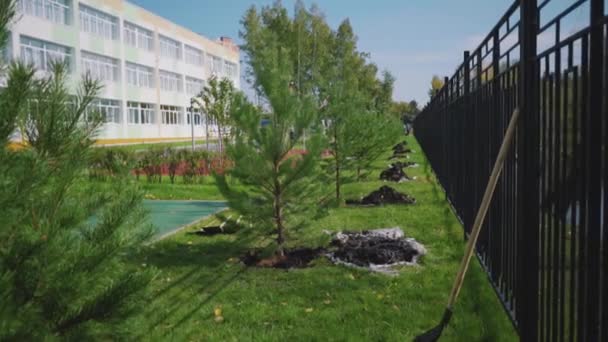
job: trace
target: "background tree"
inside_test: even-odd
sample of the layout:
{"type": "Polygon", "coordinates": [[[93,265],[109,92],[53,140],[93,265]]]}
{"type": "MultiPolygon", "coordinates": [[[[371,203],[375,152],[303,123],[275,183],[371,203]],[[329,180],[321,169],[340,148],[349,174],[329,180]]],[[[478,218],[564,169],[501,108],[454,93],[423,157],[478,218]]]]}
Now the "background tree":
{"type": "Polygon", "coordinates": [[[429,96],[431,99],[442,89],[444,85],[444,82],[439,76],[435,75],[432,78],[431,83],[431,87],[429,90],[429,96]]]}
{"type": "MultiPolygon", "coordinates": [[[[141,195],[124,175],[119,175],[110,183],[89,182],[86,169],[90,161],[92,139],[101,122],[100,115],[89,116],[87,122],[84,117],[85,108],[97,94],[100,85],[86,77],[81,84],[75,98],[69,95],[66,86],[66,67],[54,65],[52,74],[47,79],[33,79],[34,72],[31,67],[15,64],[9,67],[7,87],[0,91],[0,138],[4,146],[0,150],[0,203],[2,210],[0,225],[0,340],[46,340],[59,339],[92,340],[124,338],[127,333],[119,325],[137,306],[152,275],[150,270],[132,264],[128,259],[149,235],[142,222],[141,195]],[[30,147],[18,150],[5,148],[18,125],[29,128],[25,131],[30,147]]],[[[0,0],[0,38],[11,18],[3,15],[14,11],[14,1],[0,0]]]]}
{"type": "Polygon", "coordinates": [[[351,118],[345,128],[346,135],[344,139],[349,148],[348,153],[350,160],[355,171],[357,180],[361,180],[362,176],[361,171],[366,170],[386,152],[388,146],[392,146],[403,133],[402,126],[399,120],[389,117],[383,117],[379,119],[377,114],[373,112],[365,112],[351,118]]]}
{"type": "MultiPolygon", "coordinates": [[[[330,162],[331,167],[330,172],[334,175],[336,200],[340,202],[343,170],[347,168],[349,146],[351,142],[347,126],[352,117],[357,115],[366,110],[366,102],[365,93],[359,88],[359,72],[365,63],[356,49],[356,43],[357,39],[348,20],[344,20],[340,25],[335,33],[331,43],[333,47],[331,61],[324,72],[324,77],[321,81],[323,90],[322,95],[327,99],[322,109],[322,116],[329,124],[329,128],[326,132],[330,141],[329,149],[333,157],[330,162]]],[[[372,94],[368,94],[367,100],[371,99],[372,94]]]]}
{"type": "Polygon", "coordinates": [[[399,101],[397,102],[393,102],[391,106],[390,111],[391,117],[392,117],[398,120],[403,120],[404,117],[408,115],[408,114],[411,110],[410,103],[408,102],[403,101],[399,101]]]}
{"type": "Polygon", "coordinates": [[[309,96],[315,100],[317,107],[321,106],[323,99],[320,95],[321,90],[319,81],[323,76],[323,71],[329,61],[331,50],[332,31],[319,9],[313,5],[309,10],[305,8],[302,1],[298,0],[295,5],[293,19],[289,17],[287,9],[278,0],[272,6],[264,6],[258,11],[255,7],[251,7],[245,14],[241,22],[243,28],[239,33],[244,42],[241,47],[248,65],[246,72],[248,80],[263,100],[262,90],[249,61],[250,56],[255,56],[266,49],[266,43],[271,39],[275,39],[279,46],[288,47],[286,57],[291,65],[287,73],[291,75],[292,88],[294,92],[300,96],[309,96]]]}
{"type": "Polygon", "coordinates": [[[418,115],[420,112],[421,111],[416,100],[413,100],[409,102],[409,107],[410,111],[409,114],[414,117],[418,115]]]}
{"type": "MultiPolygon", "coordinates": [[[[230,117],[229,115],[230,107],[234,93],[234,87],[233,82],[226,78],[220,79],[212,76],[198,97],[194,99],[206,114],[209,121],[215,122],[218,128],[219,147],[220,157],[220,166],[223,166],[224,136],[225,130],[228,126],[230,117]]],[[[205,127],[208,131],[208,126],[205,127]]]]}
{"type": "Polygon", "coordinates": [[[406,135],[409,135],[411,130],[413,121],[420,111],[420,110],[416,101],[414,100],[408,102],[405,101],[393,102],[390,111],[392,117],[400,121],[405,127],[406,131],[406,135]]]}
{"type": "Polygon", "coordinates": [[[382,79],[377,81],[377,87],[378,89],[375,96],[375,105],[374,109],[381,115],[389,115],[393,102],[392,98],[393,94],[395,78],[391,73],[387,71],[382,71],[382,79]]]}

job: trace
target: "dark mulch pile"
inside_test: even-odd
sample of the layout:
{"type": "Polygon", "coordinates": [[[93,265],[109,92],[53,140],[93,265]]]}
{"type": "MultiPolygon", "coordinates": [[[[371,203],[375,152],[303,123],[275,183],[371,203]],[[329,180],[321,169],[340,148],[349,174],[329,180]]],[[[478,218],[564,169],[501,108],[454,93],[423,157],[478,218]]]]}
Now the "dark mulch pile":
{"type": "Polygon", "coordinates": [[[389,159],[401,158],[406,156],[407,154],[412,152],[411,149],[404,147],[408,144],[405,140],[404,142],[398,144],[393,147],[393,154],[389,159]]]}
{"type": "Polygon", "coordinates": [[[405,149],[406,144],[407,146],[407,141],[402,141],[404,142],[399,143],[392,148],[395,154],[396,153],[404,153],[405,149]]]}
{"type": "Polygon", "coordinates": [[[321,248],[311,249],[313,248],[300,248],[286,251],[284,256],[273,255],[273,256],[261,259],[256,251],[250,251],[240,259],[246,266],[253,267],[251,266],[284,269],[297,268],[304,268],[308,267],[311,261],[319,257],[325,250],[321,248]]]}
{"type": "Polygon", "coordinates": [[[410,167],[416,165],[416,163],[415,162],[405,161],[407,162],[398,161],[393,163],[390,165],[399,168],[405,168],[410,167]]]}
{"type": "Polygon", "coordinates": [[[232,227],[225,227],[223,228],[219,226],[208,226],[210,227],[205,227],[193,232],[189,232],[188,234],[192,234],[202,236],[212,236],[222,234],[227,234],[225,235],[237,233],[236,232],[236,230],[232,227]]]}
{"type": "Polygon", "coordinates": [[[395,153],[390,157],[387,159],[391,160],[401,158],[406,158],[408,157],[407,153],[409,153],[412,151],[408,149],[407,152],[399,153],[395,153]]]}
{"type": "Polygon", "coordinates": [[[396,163],[392,163],[388,169],[382,171],[380,175],[380,180],[390,181],[395,182],[400,182],[405,181],[410,179],[404,172],[400,162],[396,163]]]}
{"type": "Polygon", "coordinates": [[[360,200],[347,200],[346,203],[353,205],[371,205],[394,204],[413,204],[417,201],[413,197],[406,194],[401,193],[397,191],[391,187],[387,186],[383,186],[378,189],[372,192],[368,195],[364,197],[360,200]]]}
{"type": "Polygon", "coordinates": [[[339,261],[363,267],[367,267],[371,265],[387,265],[415,261],[415,257],[423,254],[416,245],[403,238],[393,238],[378,235],[359,233],[345,233],[347,238],[336,238],[332,240],[332,245],[337,246],[336,250],[332,254],[332,258],[339,260],[339,261]]]}

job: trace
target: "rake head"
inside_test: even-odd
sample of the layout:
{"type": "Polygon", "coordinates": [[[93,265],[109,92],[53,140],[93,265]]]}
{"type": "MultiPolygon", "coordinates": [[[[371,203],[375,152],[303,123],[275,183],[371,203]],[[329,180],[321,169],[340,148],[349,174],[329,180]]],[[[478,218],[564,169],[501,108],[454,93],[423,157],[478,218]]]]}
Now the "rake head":
{"type": "Polygon", "coordinates": [[[450,321],[452,315],[452,311],[450,308],[446,308],[442,319],[440,323],[435,327],[422,334],[417,336],[414,340],[414,342],[433,342],[437,341],[440,337],[444,329],[450,321]]]}

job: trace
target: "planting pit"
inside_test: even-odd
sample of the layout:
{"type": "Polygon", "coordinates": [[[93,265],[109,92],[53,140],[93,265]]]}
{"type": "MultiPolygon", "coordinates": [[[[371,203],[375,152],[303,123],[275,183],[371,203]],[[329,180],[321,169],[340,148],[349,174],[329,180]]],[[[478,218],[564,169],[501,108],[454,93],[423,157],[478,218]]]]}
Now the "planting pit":
{"type": "Polygon", "coordinates": [[[380,180],[395,182],[399,183],[410,180],[409,176],[406,175],[403,169],[402,163],[398,162],[399,163],[392,163],[388,169],[382,171],[380,175],[380,180]]]}
{"type": "Polygon", "coordinates": [[[251,267],[253,266],[260,267],[284,269],[301,268],[309,267],[311,261],[317,258],[323,254],[324,249],[320,248],[312,249],[314,248],[299,248],[301,249],[286,250],[283,256],[275,255],[265,258],[260,257],[257,251],[249,251],[248,253],[241,257],[241,262],[247,266],[251,267]]]}
{"type": "Polygon", "coordinates": [[[221,234],[228,235],[236,233],[236,229],[233,227],[224,227],[220,225],[221,226],[210,226],[202,228],[193,232],[188,233],[191,234],[202,236],[210,236],[219,235],[221,234]]]}
{"type": "Polygon", "coordinates": [[[373,271],[391,274],[397,273],[396,267],[404,265],[411,265],[416,264],[419,258],[427,253],[425,247],[414,239],[410,238],[406,238],[404,232],[398,227],[385,229],[370,230],[359,232],[340,232],[336,234],[331,244],[333,248],[326,255],[333,263],[360,268],[365,268],[373,271]]]}
{"type": "Polygon", "coordinates": [[[404,142],[399,143],[392,148],[395,154],[396,153],[405,153],[406,148],[404,147],[407,145],[407,141],[402,141],[404,142]]]}
{"type": "Polygon", "coordinates": [[[338,232],[333,238],[328,248],[302,248],[285,251],[284,256],[274,255],[264,258],[260,257],[259,251],[255,250],[243,255],[240,259],[245,266],[254,267],[284,269],[296,269],[310,267],[313,260],[321,257],[325,257],[335,264],[366,269],[387,274],[396,274],[398,266],[417,264],[419,258],[427,253],[425,247],[414,239],[405,237],[404,233],[399,227],[382,229],[366,230],[359,232],[338,232]]]}
{"type": "Polygon", "coordinates": [[[413,204],[417,202],[413,197],[406,194],[401,193],[397,191],[393,188],[388,186],[383,186],[378,189],[372,192],[360,200],[346,200],[346,204],[350,205],[354,205],[375,206],[386,204],[413,204]]]}
{"type": "Polygon", "coordinates": [[[403,162],[402,161],[398,161],[391,164],[389,165],[394,166],[400,168],[417,167],[418,167],[418,164],[414,162],[407,161],[403,162]]]}

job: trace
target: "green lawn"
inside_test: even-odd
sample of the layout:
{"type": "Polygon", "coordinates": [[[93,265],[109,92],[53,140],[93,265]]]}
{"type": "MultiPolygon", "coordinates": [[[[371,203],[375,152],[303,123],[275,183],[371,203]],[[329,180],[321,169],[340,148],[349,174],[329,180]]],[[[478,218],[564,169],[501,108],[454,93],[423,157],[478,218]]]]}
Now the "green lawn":
{"type": "MultiPolygon", "coordinates": [[[[96,148],[115,148],[122,149],[127,151],[132,152],[140,150],[144,150],[153,147],[174,147],[191,146],[192,143],[190,139],[186,141],[168,142],[158,142],[142,143],[122,145],[115,145],[99,146],[96,148]]],[[[197,138],[194,143],[198,146],[203,146],[206,144],[206,140],[197,138]]],[[[211,137],[208,142],[213,143],[217,142],[217,139],[211,137]]]]}
{"type": "Polygon", "coordinates": [[[145,175],[141,175],[139,183],[145,194],[146,198],[150,199],[173,200],[177,199],[190,200],[224,200],[215,182],[215,179],[211,176],[204,176],[200,182],[200,178],[195,184],[188,183],[184,183],[181,176],[176,176],[174,184],[171,184],[169,176],[163,176],[162,183],[151,183],[147,182],[145,175]]]}
{"type": "MultiPolygon", "coordinates": [[[[431,171],[413,138],[407,138],[415,152],[410,159],[422,164],[420,168],[410,168],[405,171],[418,180],[393,186],[414,196],[419,202],[412,206],[388,206],[377,208],[330,208],[328,215],[312,223],[290,241],[296,246],[314,246],[328,243],[329,237],[322,230],[361,229],[401,226],[407,234],[424,244],[428,250],[419,267],[406,267],[397,278],[332,265],[324,259],[316,261],[314,267],[288,271],[268,269],[246,268],[236,260],[250,248],[264,246],[268,242],[251,230],[229,236],[199,237],[184,231],[151,246],[135,261],[143,267],[155,267],[160,271],[152,285],[152,292],[145,310],[127,322],[130,330],[139,332],[141,338],[149,340],[202,341],[411,341],[414,336],[436,325],[441,317],[464,247],[462,228],[449,209],[431,171]],[[214,308],[222,309],[223,322],[214,321],[214,308]]],[[[451,323],[444,333],[443,341],[510,341],[518,340],[509,321],[478,263],[473,261],[451,323]]],[[[218,199],[219,194],[206,188],[212,184],[196,186],[184,191],[187,185],[171,186],[173,197],[218,199]],[[200,190],[200,196],[195,196],[196,189],[200,190]]],[[[344,192],[347,197],[358,197],[380,186],[383,182],[371,181],[345,184],[344,192]]],[[[383,159],[369,178],[376,179],[381,168],[387,164],[383,159]]]]}

